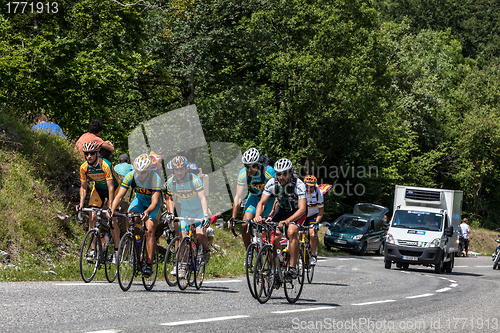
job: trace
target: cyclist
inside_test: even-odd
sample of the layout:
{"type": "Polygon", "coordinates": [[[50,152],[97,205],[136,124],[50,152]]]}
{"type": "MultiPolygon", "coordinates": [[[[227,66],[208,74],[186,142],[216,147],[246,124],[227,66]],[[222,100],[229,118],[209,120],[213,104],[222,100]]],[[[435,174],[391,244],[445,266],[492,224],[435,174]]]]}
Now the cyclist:
{"type": "MultiPolygon", "coordinates": [[[[208,207],[203,185],[200,178],[187,170],[188,160],[183,156],[175,156],[167,165],[172,168],[174,175],[167,180],[166,187],[167,196],[166,199],[167,211],[174,212],[176,200],[179,200],[181,215],[185,217],[204,219],[203,227],[208,227],[210,224],[208,212],[208,207]]],[[[196,236],[198,240],[202,245],[204,250],[203,257],[204,264],[207,264],[210,258],[210,251],[207,236],[204,235],[201,222],[196,222],[196,236]]],[[[189,230],[188,220],[180,220],[181,239],[187,235],[189,230]]],[[[185,277],[185,268],[182,264],[180,272],[172,271],[171,275],[179,274],[179,277],[185,277]]]]}
{"type": "MultiPolygon", "coordinates": [[[[238,173],[237,187],[236,194],[234,198],[232,216],[228,222],[231,223],[237,216],[243,198],[244,190],[248,185],[249,193],[247,197],[242,220],[253,219],[256,213],[256,208],[261,198],[266,183],[275,177],[275,171],[272,166],[268,165],[264,168],[264,164],[260,162],[260,152],[255,148],[251,148],[242,155],[242,163],[244,164],[244,168],[238,173]]],[[[242,226],[242,236],[245,248],[246,249],[249,245],[251,241],[251,236],[247,229],[246,222],[242,226]]],[[[271,212],[274,200],[270,200],[266,205],[262,215],[268,216],[271,212]]],[[[246,264],[246,257],[245,259],[245,266],[246,264]]]]}
{"type": "Polygon", "coordinates": [[[324,200],[323,195],[317,184],[317,179],[314,175],[309,175],[304,178],[304,182],[306,186],[307,212],[297,223],[305,227],[309,226],[309,235],[312,255],[310,259],[310,265],[315,266],[317,262],[317,256],[316,256],[318,245],[317,231],[322,219],[324,211],[324,200]]]}
{"type": "MultiPolygon", "coordinates": [[[[92,188],[89,202],[89,206],[94,207],[101,208],[106,198],[108,200],[108,207],[113,200],[118,190],[118,176],[114,170],[110,162],[98,156],[99,150],[99,146],[97,142],[92,141],[87,143],[83,144],[82,149],[86,161],[80,167],[80,177],[81,181],[80,194],[80,202],[76,209],[79,213],[83,207],[87,192],[88,186],[88,179],[94,181],[94,185],[92,188]]],[[[113,263],[116,263],[117,246],[120,240],[120,233],[116,218],[113,218],[114,227],[111,231],[115,246],[115,252],[113,258],[113,263]]],[[[89,230],[95,227],[97,217],[95,213],[91,211],[91,216],[89,220],[89,230]]]]}
{"type": "MultiPolygon", "coordinates": [[[[161,185],[161,180],[159,176],[152,168],[153,162],[148,154],[143,154],[134,159],[134,171],[129,172],[124,178],[121,184],[119,191],[114,200],[108,216],[111,217],[130,187],[135,193],[135,197],[132,201],[128,209],[129,212],[141,214],[140,219],[145,222],[146,230],[145,235],[145,239],[147,251],[147,263],[143,270],[142,274],[146,277],[152,276],[152,264],[156,247],[156,239],[155,235],[156,229],[160,215],[161,185]]],[[[139,222],[139,218],[135,219],[139,222]]]]}
{"type": "MultiPolygon", "coordinates": [[[[289,278],[297,278],[297,261],[299,248],[298,231],[297,221],[306,213],[307,205],[305,184],[296,175],[293,170],[293,166],[290,160],[284,158],[279,160],[273,165],[276,172],[276,177],[268,181],[266,185],[260,201],[257,206],[255,222],[260,223],[263,219],[262,215],[271,196],[277,198],[278,206],[276,213],[272,216],[272,221],[279,222],[278,228],[281,228],[284,224],[288,225],[287,235],[289,240],[288,248],[290,253],[290,270],[284,273],[289,278]]],[[[275,247],[281,250],[280,237],[275,237],[275,247]]]]}

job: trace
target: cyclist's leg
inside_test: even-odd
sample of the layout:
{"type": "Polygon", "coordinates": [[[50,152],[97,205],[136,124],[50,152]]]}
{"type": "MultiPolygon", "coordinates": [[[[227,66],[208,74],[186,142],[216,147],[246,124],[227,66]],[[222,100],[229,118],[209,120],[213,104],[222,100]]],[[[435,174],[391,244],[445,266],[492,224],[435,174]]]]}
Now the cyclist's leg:
{"type": "Polygon", "coordinates": [[[316,256],[318,245],[318,240],[317,231],[319,227],[316,222],[316,216],[318,215],[315,215],[311,217],[310,216],[309,232],[310,246],[311,250],[311,254],[312,256],[316,256]]]}
{"type": "MultiPolygon", "coordinates": [[[[120,240],[120,228],[118,224],[118,219],[119,218],[116,217],[112,218],[112,224],[113,228],[110,231],[112,237],[114,241],[115,247],[115,253],[118,249],[118,247],[120,240]]],[[[118,194],[119,187],[117,187],[114,193],[114,194],[116,198],[117,192],[118,194]]],[[[110,204],[108,198],[108,208],[110,204]]]]}
{"type": "MultiPolygon", "coordinates": [[[[289,215],[286,214],[286,212],[278,208],[274,215],[273,214],[272,221],[275,222],[279,222],[287,218],[289,215]]],[[[281,241],[282,236],[280,231],[278,230],[276,230],[275,238],[274,241],[274,245],[276,249],[282,250],[281,241]]]]}
{"type": "Polygon", "coordinates": [[[295,222],[293,222],[288,225],[287,232],[289,241],[288,244],[288,250],[290,254],[290,267],[292,268],[296,268],[299,248],[298,231],[299,229],[295,222]]]}
{"type": "MultiPolygon", "coordinates": [[[[255,215],[257,205],[260,199],[259,197],[249,194],[244,209],[243,220],[249,219],[253,219],[255,215]]],[[[247,231],[247,224],[243,222],[242,227],[242,237],[244,244],[245,249],[247,248],[251,241],[251,235],[249,231],[247,231]]]]}
{"type": "MultiPolygon", "coordinates": [[[[98,191],[95,187],[95,184],[92,189],[91,194],[88,205],[90,207],[95,207],[100,208],[102,207],[104,198],[101,198],[101,197],[98,191]]],[[[95,227],[97,217],[95,213],[91,212],[89,220],[89,230],[90,230],[95,227]]]]}
{"type": "Polygon", "coordinates": [[[147,230],[145,234],[147,251],[148,251],[147,264],[152,264],[154,256],[156,251],[156,247],[157,243],[155,233],[156,235],[156,230],[161,213],[160,206],[162,205],[158,204],[155,210],[148,215],[148,218],[145,223],[147,230]]]}

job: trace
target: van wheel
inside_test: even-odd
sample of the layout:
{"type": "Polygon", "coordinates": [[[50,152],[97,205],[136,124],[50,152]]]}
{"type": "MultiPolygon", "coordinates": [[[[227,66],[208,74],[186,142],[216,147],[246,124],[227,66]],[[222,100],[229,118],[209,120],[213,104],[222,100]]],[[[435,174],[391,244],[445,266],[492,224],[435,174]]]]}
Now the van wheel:
{"type": "Polygon", "coordinates": [[[443,268],[443,261],[442,254],[440,255],[441,257],[439,261],[435,266],[435,271],[434,269],[435,274],[440,274],[443,268]]]}
{"type": "Polygon", "coordinates": [[[361,249],[358,253],[358,255],[362,255],[360,256],[364,255],[365,252],[367,247],[367,243],[365,242],[364,242],[361,249]]]}
{"type": "Polygon", "coordinates": [[[385,269],[391,269],[391,265],[393,263],[389,260],[385,260],[385,269]]]}
{"type": "Polygon", "coordinates": [[[450,274],[452,271],[452,262],[451,260],[448,262],[444,263],[443,267],[445,271],[445,272],[450,274]]]}
{"type": "Polygon", "coordinates": [[[403,263],[402,266],[403,271],[404,270],[408,270],[409,266],[409,264],[407,263],[403,263]]]}

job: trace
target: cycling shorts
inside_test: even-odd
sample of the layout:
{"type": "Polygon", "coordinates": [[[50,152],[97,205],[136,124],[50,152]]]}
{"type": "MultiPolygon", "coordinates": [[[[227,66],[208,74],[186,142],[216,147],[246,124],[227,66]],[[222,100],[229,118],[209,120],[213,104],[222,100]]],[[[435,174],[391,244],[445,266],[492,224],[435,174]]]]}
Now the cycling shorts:
{"type": "Polygon", "coordinates": [[[301,226],[307,227],[308,226],[315,227],[315,229],[317,229],[319,228],[317,224],[316,223],[317,215],[319,214],[315,214],[309,217],[308,217],[305,215],[300,218],[297,222],[298,225],[301,226]]]}
{"type": "MultiPolygon", "coordinates": [[[[101,189],[95,187],[95,185],[92,189],[90,198],[88,206],[100,208],[102,208],[105,199],[109,199],[109,193],[108,189],[101,189]]],[[[119,187],[116,187],[114,192],[114,196],[116,197],[119,187]]],[[[109,202],[107,206],[110,206],[109,202]]]]}
{"type": "MultiPolygon", "coordinates": [[[[151,203],[145,202],[142,200],[140,200],[136,195],[129,207],[128,211],[135,211],[140,214],[141,214],[149,207],[151,203]]],[[[158,203],[158,204],[154,211],[149,214],[149,218],[154,219],[159,222],[160,214],[160,209],[161,203],[158,203]]]]}
{"type": "MultiPolygon", "coordinates": [[[[201,210],[189,211],[183,208],[182,213],[183,217],[187,217],[201,219],[203,218],[203,211],[201,210]]],[[[189,231],[189,226],[195,222],[190,222],[187,220],[180,220],[180,231],[189,231]]],[[[197,227],[201,227],[202,223],[203,222],[197,221],[195,225],[197,227]]]]}
{"type": "MultiPolygon", "coordinates": [[[[253,195],[249,194],[244,209],[244,214],[246,213],[250,213],[254,216],[255,216],[257,204],[259,203],[260,199],[260,197],[253,195]]],[[[274,198],[270,198],[267,203],[264,210],[263,215],[265,217],[267,217],[271,212],[274,202],[274,198]]]]}

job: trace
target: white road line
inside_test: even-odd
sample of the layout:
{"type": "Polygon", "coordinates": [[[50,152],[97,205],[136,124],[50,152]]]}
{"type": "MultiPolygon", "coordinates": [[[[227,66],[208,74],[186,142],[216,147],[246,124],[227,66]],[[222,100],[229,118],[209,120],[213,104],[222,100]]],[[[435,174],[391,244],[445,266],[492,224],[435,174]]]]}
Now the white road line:
{"type": "Polygon", "coordinates": [[[467,265],[463,265],[459,266],[455,265],[454,268],[460,268],[469,267],[467,265]]]}
{"type": "Polygon", "coordinates": [[[456,287],[459,285],[456,283],[454,283],[449,286],[451,287],[456,287]]]}
{"type": "Polygon", "coordinates": [[[326,259],[317,259],[317,262],[322,262],[326,261],[326,259]]]}
{"type": "Polygon", "coordinates": [[[102,331],[85,332],[88,333],[117,333],[121,331],[116,330],[101,330],[102,331]]]}
{"type": "Polygon", "coordinates": [[[444,292],[452,289],[448,287],[438,290],[435,291],[437,292],[444,292]]]}
{"type": "Polygon", "coordinates": [[[326,306],[322,307],[311,308],[301,309],[292,310],[276,311],[270,313],[277,314],[281,314],[299,312],[311,311],[327,309],[332,309],[335,307],[329,306],[326,306]]]}
{"type": "Polygon", "coordinates": [[[342,261],[353,260],[356,258],[340,258],[337,260],[342,261]]]}
{"type": "Polygon", "coordinates": [[[453,283],[457,283],[456,282],[455,280],[450,280],[452,279],[448,280],[453,283]]]}
{"type": "Polygon", "coordinates": [[[405,297],[408,299],[418,298],[422,297],[426,297],[434,295],[435,294],[430,293],[424,294],[412,296],[405,297]]]}
{"type": "Polygon", "coordinates": [[[205,284],[210,283],[231,283],[242,282],[242,280],[206,280],[202,282],[205,284]]]}
{"type": "Polygon", "coordinates": [[[220,317],[203,319],[184,321],[175,322],[167,323],[163,323],[159,325],[168,326],[174,326],[191,324],[196,323],[212,322],[216,321],[233,320],[231,319],[247,318],[251,316],[245,315],[237,315],[239,316],[234,316],[220,317]]]}
{"type": "Polygon", "coordinates": [[[488,265],[486,266],[474,266],[476,267],[486,268],[485,267],[491,268],[492,266],[493,265],[488,265]]]}
{"type": "Polygon", "coordinates": [[[358,306],[365,305],[378,304],[382,303],[395,302],[395,300],[386,300],[382,301],[377,301],[361,303],[353,304],[351,305],[360,305],[358,306]]]}

